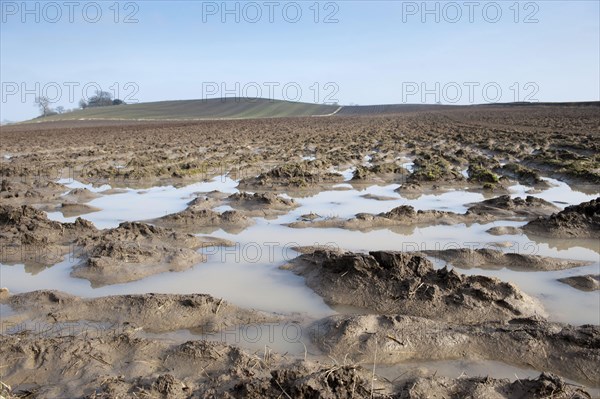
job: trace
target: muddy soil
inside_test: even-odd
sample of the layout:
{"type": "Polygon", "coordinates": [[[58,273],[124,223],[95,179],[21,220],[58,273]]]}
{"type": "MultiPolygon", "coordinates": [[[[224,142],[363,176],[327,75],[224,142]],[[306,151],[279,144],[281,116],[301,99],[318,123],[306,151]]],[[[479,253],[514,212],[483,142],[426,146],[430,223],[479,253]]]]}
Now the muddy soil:
{"type": "Polygon", "coordinates": [[[487,398],[491,399],[512,398],[540,398],[573,399],[583,399],[590,398],[589,394],[583,389],[566,383],[556,376],[550,373],[544,373],[536,379],[520,379],[511,383],[506,380],[500,380],[487,377],[459,378],[454,380],[442,377],[432,378],[421,378],[414,381],[412,385],[408,384],[395,398],[401,399],[415,399],[427,397],[452,398],[487,398]]]}
{"type": "Polygon", "coordinates": [[[84,203],[100,197],[107,192],[102,192],[102,194],[95,193],[85,188],[77,188],[70,190],[64,195],[62,197],[63,201],[68,201],[72,203],[84,203]]]}
{"type": "Polygon", "coordinates": [[[138,280],[154,274],[170,271],[182,271],[204,261],[205,257],[195,250],[204,247],[228,245],[234,245],[226,240],[211,238],[204,238],[138,222],[123,222],[116,228],[99,231],[91,236],[77,239],[77,247],[81,249],[77,256],[83,258],[82,262],[74,267],[71,275],[75,277],[84,278],[90,281],[93,287],[121,283],[138,280]]]}
{"type": "Polygon", "coordinates": [[[69,203],[65,202],[60,205],[56,210],[60,211],[66,219],[67,218],[74,217],[84,215],[90,213],[96,212],[102,209],[85,204],[73,203],[69,203]]]}
{"type": "Polygon", "coordinates": [[[600,238],[600,198],[597,199],[579,204],[580,205],[570,206],[559,212],[554,214],[547,218],[540,218],[532,221],[523,227],[524,231],[538,235],[559,238],[600,238]]]}
{"type": "Polygon", "coordinates": [[[254,224],[254,220],[241,211],[233,210],[222,212],[215,211],[210,208],[211,204],[215,206],[215,199],[210,198],[207,200],[197,199],[191,202],[189,206],[183,211],[176,213],[167,215],[156,219],[148,220],[149,223],[159,226],[189,233],[209,233],[220,228],[228,232],[237,233],[254,224]]]}
{"type": "Polygon", "coordinates": [[[95,298],[81,298],[58,291],[35,291],[26,293],[11,295],[0,301],[10,306],[16,314],[2,318],[4,322],[18,326],[20,322],[27,325],[63,323],[72,323],[73,331],[78,330],[77,323],[81,321],[103,323],[116,328],[136,330],[141,329],[148,332],[161,332],[196,328],[205,331],[219,331],[230,326],[279,321],[280,317],[276,315],[252,310],[243,309],[217,298],[201,294],[180,295],[166,294],[121,295],[95,298]]]}
{"type": "Polygon", "coordinates": [[[0,172],[9,182],[39,176],[47,181],[55,181],[60,174],[91,183],[112,182],[113,186],[139,187],[156,185],[157,181],[171,183],[197,181],[228,173],[235,179],[245,179],[252,184],[286,184],[290,187],[315,184],[319,181],[340,178],[328,175],[332,169],[342,170],[351,165],[362,165],[365,155],[374,155],[370,167],[385,170],[400,157],[408,157],[415,161],[415,180],[465,180],[459,171],[473,166],[469,184],[480,187],[506,185],[499,180],[504,176],[523,180],[527,173],[557,177],[596,191],[600,182],[597,106],[570,107],[545,105],[516,107],[459,107],[369,116],[337,116],[333,118],[291,118],[244,120],[181,122],[144,122],[80,121],[3,126],[3,154],[10,154],[10,159],[1,159],[0,172]],[[510,167],[497,169],[501,162],[517,164],[527,169],[525,173],[510,167]],[[498,177],[498,183],[488,183],[488,176],[498,177]],[[307,155],[314,157],[315,161],[302,160],[307,155]]]}
{"type": "Polygon", "coordinates": [[[0,246],[2,250],[2,263],[21,263],[35,265],[52,265],[60,261],[64,255],[72,249],[71,243],[82,237],[88,236],[97,232],[96,228],[89,222],[78,217],[74,223],[62,223],[49,220],[45,212],[36,209],[28,205],[17,206],[4,205],[0,207],[0,246]]]}
{"type": "Polygon", "coordinates": [[[532,196],[528,196],[524,199],[517,197],[512,199],[509,195],[505,195],[473,204],[469,207],[468,212],[477,214],[492,215],[503,218],[513,218],[516,216],[530,217],[539,216],[548,216],[558,211],[560,208],[549,202],[532,196]]]}
{"type": "Polygon", "coordinates": [[[276,167],[255,177],[251,178],[242,179],[239,186],[243,189],[250,189],[254,188],[263,190],[267,187],[272,190],[277,190],[283,188],[288,188],[292,191],[295,189],[302,189],[318,187],[326,187],[344,180],[343,176],[338,173],[330,171],[332,165],[322,161],[305,161],[300,163],[284,164],[276,167]]]}
{"type": "Polygon", "coordinates": [[[437,359],[481,358],[497,360],[505,363],[531,367],[535,369],[550,371],[583,383],[598,386],[600,382],[600,372],[597,367],[600,356],[600,327],[592,325],[576,327],[535,318],[514,319],[502,322],[486,322],[468,326],[409,316],[359,315],[355,316],[333,316],[316,322],[311,331],[315,332],[315,342],[327,353],[335,358],[348,358],[354,362],[372,361],[376,358],[382,364],[412,360],[437,359]]]}
{"type": "Polygon", "coordinates": [[[286,198],[272,193],[256,193],[252,194],[245,192],[240,192],[227,197],[226,203],[235,209],[243,212],[246,217],[263,217],[267,219],[273,219],[279,216],[287,213],[291,210],[299,206],[297,202],[290,198],[286,198]]]}
{"type": "Polygon", "coordinates": [[[525,199],[518,197],[513,199],[506,195],[473,204],[469,207],[466,213],[462,214],[447,211],[431,210],[415,210],[413,206],[407,205],[401,205],[389,211],[377,214],[363,213],[356,214],[354,218],[349,219],[333,218],[303,218],[286,226],[296,228],[342,228],[352,230],[368,231],[374,229],[397,226],[432,225],[450,225],[463,223],[467,224],[480,223],[488,223],[495,220],[522,220],[526,217],[530,219],[542,215],[550,215],[558,210],[556,206],[546,201],[529,196],[525,199]]]}
{"type": "Polygon", "coordinates": [[[514,235],[521,234],[523,233],[522,229],[517,227],[511,226],[496,226],[486,230],[486,232],[492,235],[514,235]]]}
{"type": "MultiPolygon", "coordinates": [[[[53,336],[28,332],[0,337],[2,348],[0,359],[5,366],[3,373],[6,382],[2,392],[7,398],[32,397],[112,398],[118,397],[207,398],[244,398],[255,399],[267,397],[312,398],[420,398],[433,395],[458,399],[467,394],[474,398],[545,398],[549,395],[558,398],[590,398],[585,389],[566,382],[559,377],[545,372],[536,379],[521,379],[512,383],[487,377],[450,379],[442,377],[403,378],[392,382],[380,377],[370,369],[351,362],[347,352],[343,363],[328,361],[319,362],[290,359],[267,348],[262,353],[250,353],[229,345],[203,341],[189,341],[179,344],[136,337],[133,331],[106,330],[53,336]]],[[[581,332],[561,332],[556,339],[549,338],[543,347],[563,344],[570,357],[585,340],[585,336],[576,343],[569,343],[570,334],[576,335],[581,332]]],[[[391,332],[387,325],[380,333],[361,337],[360,345],[367,351],[373,348],[372,338],[391,332]]],[[[398,351],[392,346],[376,345],[381,356],[398,351]]],[[[430,335],[426,346],[433,347],[441,338],[430,335]]],[[[589,367],[589,358],[576,360],[577,367],[589,367]]],[[[453,337],[461,333],[447,328],[447,335],[453,337]]],[[[472,344],[494,334],[490,332],[482,338],[473,338],[472,344]]],[[[417,344],[421,343],[422,329],[416,336],[417,344]]],[[[341,334],[347,337],[348,328],[341,328],[341,334]]],[[[332,330],[321,330],[321,339],[332,330]]],[[[332,354],[339,347],[328,348],[332,354]]],[[[324,329],[330,320],[322,323],[324,329]]],[[[455,347],[462,345],[463,339],[455,347]]],[[[556,363],[549,359],[546,363],[556,363]]]]}
{"type": "Polygon", "coordinates": [[[587,275],[568,277],[557,280],[561,282],[569,285],[579,290],[588,292],[593,291],[600,290],[600,275],[587,275]]]}
{"type": "MultiPolygon", "coordinates": [[[[466,190],[499,196],[517,182],[538,190],[550,186],[542,177],[556,177],[582,192],[593,194],[600,192],[600,135],[597,104],[589,106],[563,106],[546,104],[537,106],[435,107],[357,116],[343,112],[334,117],[172,122],[81,121],[3,126],[0,154],[0,243],[3,263],[25,263],[28,273],[33,265],[55,265],[73,245],[83,258],[76,271],[98,284],[128,281],[159,272],[184,269],[200,259],[195,247],[227,243],[185,234],[224,230],[235,234],[253,223],[252,217],[275,217],[296,207],[271,193],[284,192],[296,197],[313,195],[349,179],[355,189],[375,184],[399,184],[402,196],[415,198],[442,190],[466,190]],[[63,210],[66,217],[91,210],[86,203],[97,196],[123,192],[122,188],[146,188],[161,185],[181,186],[226,175],[242,182],[240,189],[260,194],[231,196],[221,193],[200,194],[184,212],[151,221],[157,226],[134,222],[100,232],[82,218],[72,223],[51,222],[41,210],[63,210]],[[86,189],[67,189],[59,177],[99,186],[108,182],[111,188],[98,194],[86,189]],[[229,205],[237,210],[217,213],[213,207],[229,205]]],[[[91,323],[91,330],[55,335],[43,331],[0,335],[0,372],[1,392],[6,397],[85,397],[324,398],[357,397],[405,398],[440,397],[461,398],[589,398],[585,391],[547,373],[534,380],[509,381],[489,378],[408,377],[389,383],[355,361],[390,363],[413,359],[493,359],[570,378],[590,386],[599,387],[598,326],[572,326],[535,319],[510,319],[544,313],[538,304],[511,284],[480,276],[467,277],[446,269],[436,271],[424,255],[380,252],[369,254],[341,254],[312,248],[289,266],[330,303],[343,303],[390,315],[336,316],[317,322],[315,341],[329,357],[314,363],[271,351],[247,352],[236,347],[199,340],[177,344],[161,338],[138,336],[144,331],[194,328],[201,324],[233,325],[277,319],[281,316],[240,309],[220,300],[203,295],[139,295],[83,299],[56,292],[36,292],[10,296],[6,290],[0,290],[3,313],[9,303],[18,314],[7,316],[11,321],[42,324],[91,323]]],[[[399,208],[379,215],[360,213],[350,220],[322,219],[310,214],[300,218],[305,227],[339,227],[362,230],[384,227],[403,234],[419,225],[487,222],[502,219],[524,221],[539,217],[523,229],[530,236],[598,238],[597,201],[559,211],[552,204],[526,198],[512,200],[504,196],[473,205],[466,214],[399,208]]],[[[531,271],[570,268],[570,262],[482,251],[435,254],[468,268],[474,262],[487,267],[513,267],[516,263],[531,271]]],[[[492,234],[522,234],[521,228],[498,226],[487,231],[492,234]]],[[[551,247],[566,248],[580,244],[576,239],[550,242],[551,247]]]]}
{"type": "Polygon", "coordinates": [[[479,216],[474,217],[464,214],[459,214],[452,212],[434,210],[416,211],[413,206],[406,205],[402,205],[391,210],[391,211],[378,214],[362,213],[356,214],[354,218],[349,219],[335,218],[316,218],[309,220],[302,218],[298,221],[287,224],[288,227],[297,228],[341,228],[351,230],[367,231],[380,228],[386,228],[396,226],[431,225],[434,224],[444,224],[449,225],[453,224],[473,222],[476,220],[481,221],[483,218],[479,216]]]}
{"type": "Polygon", "coordinates": [[[0,198],[3,204],[8,204],[16,206],[21,205],[30,205],[52,203],[57,203],[64,198],[60,196],[69,190],[66,187],[52,180],[48,180],[44,178],[34,177],[32,180],[27,177],[21,178],[17,176],[2,176],[0,187],[0,198]]]}
{"type": "Polygon", "coordinates": [[[332,305],[347,305],[371,310],[375,312],[411,315],[461,323],[475,323],[485,320],[507,320],[520,316],[545,315],[544,311],[537,301],[525,294],[512,284],[502,282],[498,279],[481,276],[466,276],[445,268],[434,271],[433,264],[422,254],[380,251],[367,254],[318,250],[312,253],[302,255],[283,267],[305,277],[306,284],[332,305]]]}
{"type": "Polygon", "coordinates": [[[131,332],[105,331],[79,335],[66,335],[51,337],[29,333],[0,336],[0,360],[11,359],[11,363],[5,363],[3,393],[6,398],[30,397],[114,398],[119,397],[196,398],[245,398],[254,399],[270,397],[337,399],[361,397],[382,398],[423,398],[422,393],[449,395],[442,397],[463,398],[462,393],[475,392],[475,397],[496,398],[546,398],[549,393],[558,398],[590,398],[584,389],[564,382],[561,378],[546,373],[533,380],[525,379],[511,382],[489,378],[466,378],[450,379],[441,377],[409,378],[391,383],[369,370],[358,365],[288,359],[283,355],[265,349],[264,353],[248,353],[233,346],[203,341],[189,341],[182,344],[174,344],[160,340],[151,340],[137,337],[131,332]]]}
{"type": "Polygon", "coordinates": [[[464,269],[476,268],[491,269],[498,269],[507,268],[512,270],[527,271],[542,271],[561,270],[588,265],[590,262],[554,258],[517,253],[508,253],[487,248],[479,249],[459,248],[461,249],[433,250],[422,251],[424,254],[441,259],[456,267],[464,269]]]}

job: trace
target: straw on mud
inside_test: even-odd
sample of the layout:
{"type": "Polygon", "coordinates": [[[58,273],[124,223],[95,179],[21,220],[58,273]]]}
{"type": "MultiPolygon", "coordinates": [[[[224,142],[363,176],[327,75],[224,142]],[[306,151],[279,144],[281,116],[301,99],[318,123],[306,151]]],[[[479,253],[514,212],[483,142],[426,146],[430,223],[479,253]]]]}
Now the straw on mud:
{"type": "Polygon", "coordinates": [[[393,384],[396,381],[403,376],[409,372],[410,371],[406,371],[404,372],[395,378],[391,381],[389,382],[393,384]]]}
{"type": "Polygon", "coordinates": [[[292,397],[288,394],[287,393],[275,378],[274,380],[279,387],[283,393],[284,394],[290,399],[292,399],[292,397]]]}
{"type": "Polygon", "coordinates": [[[586,372],[576,363],[574,363],[577,368],[589,381],[593,381],[595,379],[590,378],[586,372]]]}
{"type": "Polygon", "coordinates": [[[218,304],[216,309],[215,314],[217,314],[220,308],[223,301],[223,299],[221,298],[218,304]]]}
{"type": "Polygon", "coordinates": [[[520,379],[517,375],[516,373],[514,374],[516,378],[517,383],[518,381],[520,385],[523,385],[520,380],[520,379]]]}
{"type": "Polygon", "coordinates": [[[270,361],[271,352],[271,348],[269,348],[266,344],[265,347],[263,358],[263,361],[266,365],[268,361],[269,359],[270,361]]]}
{"type": "Polygon", "coordinates": [[[308,360],[307,359],[307,348],[305,344],[302,341],[298,341],[303,345],[304,349],[304,361],[308,360]]]}
{"type": "Polygon", "coordinates": [[[90,353],[84,353],[93,359],[104,364],[108,366],[111,366],[111,364],[102,359],[95,356],[90,353]]]}
{"type": "Polygon", "coordinates": [[[7,384],[3,383],[5,382],[0,381],[0,386],[2,390],[7,390],[9,393],[12,389],[11,386],[7,384]]]}
{"type": "Polygon", "coordinates": [[[328,379],[330,375],[336,371],[337,371],[343,367],[341,366],[334,366],[327,370],[327,372],[325,374],[325,381],[327,382],[328,379]]]}

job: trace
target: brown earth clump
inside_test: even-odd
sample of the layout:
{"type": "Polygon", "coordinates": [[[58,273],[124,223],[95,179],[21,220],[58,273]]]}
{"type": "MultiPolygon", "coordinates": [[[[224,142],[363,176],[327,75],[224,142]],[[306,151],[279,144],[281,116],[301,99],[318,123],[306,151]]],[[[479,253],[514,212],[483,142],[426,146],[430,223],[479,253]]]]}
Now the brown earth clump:
{"type": "Polygon", "coordinates": [[[540,218],[532,221],[523,227],[523,230],[533,234],[558,238],[600,238],[600,197],[593,200],[576,205],[566,207],[565,209],[546,218],[540,218]]]}
{"type": "Polygon", "coordinates": [[[81,238],[76,242],[81,251],[80,255],[82,262],[74,267],[71,276],[88,279],[94,287],[132,281],[141,279],[150,275],[170,271],[182,271],[204,261],[205,257],[195,250],[199,248],[211,246],[230,245],[229,241],[209,238],[205,240],[200,237],[138,222],[123,222],[116,228],[99,231],[87,237],[81,238]]]}
{"type": "Polygon", "coordinates": [[[411,315],[461,323],[474,323],[486,320],[506,320],[521,316],[544,314],[540,304],[511,284],[502,282],[498,279],[481,276],[466,276],[446,268],[435,270],[432,263],[423,255],[411,253],[376,251],[367,254],[359,253],[318,250],[313,253],[301,255],[284,267],[306,278],[306,284],[324,298],[329,304],[354,306],[382,313],[411,315]]]}

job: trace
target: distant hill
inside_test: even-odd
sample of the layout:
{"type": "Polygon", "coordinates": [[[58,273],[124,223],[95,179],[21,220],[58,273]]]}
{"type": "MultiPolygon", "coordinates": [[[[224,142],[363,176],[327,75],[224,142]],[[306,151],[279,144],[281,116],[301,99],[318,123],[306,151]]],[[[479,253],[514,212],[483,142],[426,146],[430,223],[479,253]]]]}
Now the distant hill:
{"type": "Polygon", "coordinates": [[[264,99],[236,98],[228,98],[226,99],[191,100],[166,101],[132,104],[89,108],[43,118],[35,118],[36,122],[49,121],[97,119],[102,120],[110,119],[133,120],[171,120],[222,119],[239,119],[305,116],[322,116],[334,113],[341,107],[337,106],[264,99]]]}
{"type": "Polygon", "coordinates": [[[600,106],[600,102],[550,103],[512,103],[459,106],[455,105],[399,104],[340,106],[251,98],[229,98],[225,99],[193,100],[165,101],[89,108],[47,117],[39,117],[27,122],[41,122],[87,120],[159,121],[174,120],[252,119],[257,118],[297,117],[312,116],[353,116],[387,114],[407,112],[429,111],[477,107],[567,106],[600,106]]]}

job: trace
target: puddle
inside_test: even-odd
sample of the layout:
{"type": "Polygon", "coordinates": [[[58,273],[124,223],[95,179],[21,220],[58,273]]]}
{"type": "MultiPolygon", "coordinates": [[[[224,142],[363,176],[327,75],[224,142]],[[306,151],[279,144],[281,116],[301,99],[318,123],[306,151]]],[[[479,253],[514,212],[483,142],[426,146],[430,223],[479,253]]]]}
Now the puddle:
{"type": "Polygon", "coordinates": [[[16,313],[12,308],[12,307],[6,304],[0,304],[0,319],[16,314],[16,313]]]}
{"type": "Polygon", "coordinates": [[[294,257],[290,248],[288,254],[266,242],[261,246],[251,243],[229,247],[206,248],[202,251],[208,255],[208,261],[183,272],[171,272],[155,275],[138,281],[95,288],[86,280],[71,277],[69,273],[78,260],[67,257],[61,262],[34,275],[29,275],[23,265],[6,266],[0,264],[3,285],[10,287],[11,292],[17,293],[45,289],[58,289],[74,295],[85,297],[151,293],[168,293],[181,294],[204,293],[223,299],[242,307],[282,313],[301,313],[318,317],[323,317],[335,313],[324,301],[305,285],[304,279],[277,266],[294,257]]]}
{"type": "Polygon", "coordinates": [[[69,188],[69,191],[73,189],[86,189],[91,192],[98,193],[112,189],[111,185],[106,184],[99,186],[95,186],[92,184],[86,184],[70,178],[64,178],[57,180],[57,183],[61,184],[69,188]]]}
{"type": "Polygon", "coordinates": [[[356,168],[353,167],[342,171],[334,170],[332,170],[333,173],[337,173],[341,174],[346,182],[351,181],[354,176],[354,171],[355,173],[356,168]]]}
{"type": "Polygon", "coordinates": [[[220,206],[213,208],[213,210],[222,213],[228,211],[232,211],[236,210],[232,207],[228,205],[224,205],[220,206]]]}
{"type": "MultiPolygon", "coordinates": [[[[290,229],[262,219],[257,219],[257,224],[238,234],[230,234],[220,230],[212,235],[239,242],[238,260],[242,261],[254,251],[263,251],[263,258],[270,252],[283,261],[293,258],[295,254],[290,248],[297,246],[322,245],[354,251],[387,250],[413,251],[457,248],[464,247],[477,248],[486,247],[495,248],[492,243],[508,241],[509,247],[499,248],[503,251],[595,262],[591,265],[557,272],[527,272],[506,270],[457,269],[462,273],[493,276],[516,284],[529,294],[539,298],[549,313],[552,320],[577,324],[593,323],[600,324],[600,292],[590,293],[578,291],[555,280],[570,275],[596,273],[600,272],[600,256],[597,250],[577,246],[559,250],[545,243],[532,242],[526,235],[499,237],[485,233],[494,223],[486,224],[439,226],[408,228],[403,231],[377,230],[369,232],[350,231],[341,229],[290,229]]],[[[518,226],[524,224],[516,222],[504,222],[500,224],[518,226]]],[[[436,259],[434,265],[441,268],[446,263],[436,259]]]]}
{"type": "MultiPolygon", "coordinates": [[[[356,251],[385,250],[413,251],[467,247],[474,248],[488,247],[510,252],[591,261],[593,265],[560,272],[528,272],[503,270],[459,270],[466,273],[494,276],[514,283],[528,293],[540,299],[550,314],[550,320],[579,324],[587,323],[600,324],[600,293],[584,293],[558,282],[558,278],[580,274],[599,273],[600,245],[596,240],[554,240],[525,235],[492,236],[485,231],[494,226],[522,226],[525,222],[501,221],[485,224],[419,227],[403,226],[364,232],[339,229],[292,229],[282,225],[314,211],[322,217],[349,218],[360,212],[378,213],[388,211],[400,205],[411,205],[419,210],[434,209],[464,213],[467,209],[466,204],[483,200],[482,193],[452,191],[436,194],[421,195],[418,199],[406,199],[394,191],[400,185],[372,186],[358,190],[347,184],[342,184],[346,189],[324,191],[310,197],[294,198],[301,205],[287,214],[272,220],[256,218],[256,224],[236,234],[218,229],[210,235],[237,242],[236,247],[203,249],[209,260],[183,272],[161,274],[130,283],[92,289],[87,280],[70,278],[69,273],[77,260],[68,257],[61,262],[34,275],[28,273],[23,265],[0,265],[1,283],[15,293],[40,289],[59,289],[78,296],[97,296],[154,292],[159,293],[206,293],[244,307],[284,313],[297,312],[317,317],[336,313],[322,299],[304,285],[304,279],[278,267],[298,254],[290,248],[297,246],[322,245],[356,251]],[[366,194],[392,198],[386,201],[364,198],[366,194]]],[[[178,188],[168,186],[139,190],[128,189],[121,193],[103,196],[87,203],[103,210],[84,216],[100,228],[116,227],[120,222],[148,219],[183,210],[197,193],[217,190],[227,193],[237,193],[237,182],[226,176],[219,176],[211,181],[198,183],[178,188]]],[[[547,179],[554,187],[534,195],[548,200],[565,202],[561,206],[578,203],[596,197],[573,191],[568,185],[552,179],[547,179]]],[[[513,196],[525,196],[530,187],[518,185],[511,187],[513,196]]],[[[92,190],[106,190],[107,186],[95,188],[70,180],[68,188],[84,187],[92,190]]],[[[62,221],[72,221],[76,218],[64,218],[61,212],[52,212],[48,217],[62,221]]],[[[221,212],[232,209],[227,205],[215,208],[221,212]]],[[[354,313],[361,311],[336,308],[340,312],[354,313]]],[[[346,178],[352,174],[353,168],[343,172],[346,178]]],[[[443,267],[443,262],[436,261],[436,267],[443,267]]]]}
{"type": "Polygon", "coordinates": [[[415,163],[413,162],[406,162],[401,164],[401,166],[407,170],[409,171],[407,172],[413,173],[414,171],[415,163]]]}
{"type": "Polygon", "coordinates": [[[438,194],[430,194],[422,195],[417,199],[406,199],[394,190],[401,186],[396,184],[383,186],[372,186],[359,190],[349,185],[336,185],[335,188],[344,187],[350,188],[346,190],[323,191],[311,197],[294,198],[302,206],[295,209],[286,215],[278,219],[278,223],[287,223],[295,221],[301,215],[313,212],[323,217],[329,217],[352,218],[355,214],[364,212],[371,213],[387,212],[396,207],[403,205],[411,205],[417,210],[433,209],[460,213],[464,213],[468,208],[465,204],[484,200],[483,194],[459,191],[450,191],[438,194]],[[385,197],[389,196],[390,200],[384,201],[363,197],[366,195],[385,197]]]}
{"type": "Polygon", "coordinates": [[[552,178],[542,177],[543,180],[549,183],[552,187],[540,192],[528,193],[534,188],[518,184],[510,187],[511,195],[513,197],[520,197],[524,198],[528,195],[543,199],[554,204],[560,208],[564,208],[570,205],[575,205],[595,199],[600,195],[600,193],[588,194],[573,190],[568,184],[552,178]]]}
{"type": "MultiPolygon", "coordinates": [[[[84,218],[90,221],[99,229],[117,227],[122,221],[132,221],[150,219],[159,217],[184,210],[190,200],[194,198],[196,193],[218,190],[225,193],[237,193],[237,182],[226,176],[219,176],[208,182],[201,182],[178,188],[171,186],[164,186],[141,190],[127,189],[123,192],[103,196],[89,201],[87,205],[102,209],[92,214],[86,214],[84,218]]],[[[103,191],[111,188],[110,186],[97,188],[70,179],[66,187],[73,188],[85,188],[103,191]]],[[[48,217],[53,220],[64,222],[73,222],[77,217],[65,218],[61,212],[49,212],[48,217]]]]}

